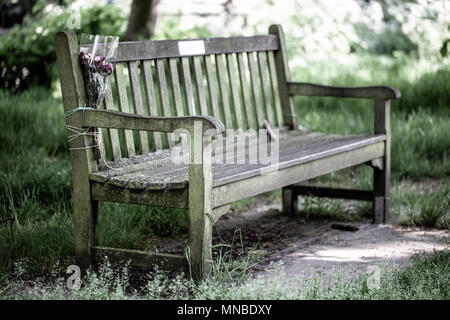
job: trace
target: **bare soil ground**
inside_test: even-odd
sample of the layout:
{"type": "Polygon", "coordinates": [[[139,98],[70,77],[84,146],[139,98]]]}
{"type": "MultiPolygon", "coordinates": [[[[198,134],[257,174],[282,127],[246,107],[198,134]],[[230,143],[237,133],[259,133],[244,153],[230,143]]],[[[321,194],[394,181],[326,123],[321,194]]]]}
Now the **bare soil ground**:
{"type": "MultiPolygon", "coordinates": [[[[234,242],[236,253],[256,250],[265,254],[264,259],[253,271],[255,275],[268,274],[277,266],[290,277],[320,273],[325,277],[337,269],[344,269],[351,274],[355,274],[366,271],[368,266],[392,262],[398,265],[406,265],[413,254],[422,251],[442,250],[450,247],[450,236],[448,230],[423,229],[397,226],[388,224],[384,225],[373,225],[368,221],[345,223],[326,220],[306,221],[300,217],[287,217],[280,214],[281,206],[279,202],[272,202],[265,197],[261,197],[250,206],[243,209],[236,210],[222,217],[217,224],[213,240],[215,244],[223,242],[228,243],[234,242]],[[345,228],[352,227],[358,231],[347,231],[340,229],[336,229],[336,224],[345,228]]],[[[187,235],[175,239],[157,238],[151,239],[162,252],[182,253],[184,247],[187,243],[187,235]]],[[[216,249],[215,255],[219,254],[216,249]]]]}

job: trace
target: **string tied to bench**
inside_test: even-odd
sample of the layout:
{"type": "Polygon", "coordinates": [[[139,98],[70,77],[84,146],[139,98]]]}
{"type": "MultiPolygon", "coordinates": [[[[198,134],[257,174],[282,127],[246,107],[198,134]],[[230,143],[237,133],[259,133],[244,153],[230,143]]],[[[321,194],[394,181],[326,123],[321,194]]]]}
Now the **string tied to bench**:
{"type": "MultiPolygon", "coordinates": [[[[68,141],[69,143],[80,137],[87,136],[92,136],[97,137],[99,136],[99,132],[94,132],[89,130],[92,128],[84,128],[86,129],[76,127],[74,126],[66,125],[66,129],[69,131],[75,133],[73,134],[68,136],[68,141]]],[[[90,148],[100,147],[99,146],[98,144],[94,145],[90,145],[82,147],[76,148],[71,148],[69,149],[70,151],[75,150],[80,150],[90,148]]]]}
{"type": "MultiPolygon", "coordinates": [[[[72,109],[65,113],[65,117],[66,117],[76,112],[81,111],[83,112],[82,119],[81,127],[72,126],[66,124],[66,129],[73,134],[67,136],[69,144],[76,139],[81,137],[88,136],[92,136],[97,143],[98,144],[89,145],[81,147],[73,148],[69,148],[70,151],[77,150],[84,150],[90,148],[97,148],[101,150],[103,142],[101,138],[101,131],[92,131],[90,127],[84,128],[85,110],[91,110],[94,108],[86,108],[83,104],[83,106],[72,109]]],[[[112,170],[119,170],[110,166],[106,161],[105,157],[101,155],[100,159],[106,167],[112,170]]]]}
{"type": "Polygon", "coordinates": [[[84,107],[86,106],[84,104],[83,106],[75,108],[70,110],[65,113],[65,117],[67,117],[72,114],[79,111],[83,111],[82,116],[82,123],[81,127],[84,127],[85,113],[84,111],[87,110],[92,110],[93,108],[84,107]]]}
{"type": "MultiPolygon", "coordinates": [[[[66,125],[66,129],[74,134],[68,136],[68,141],[69,143],[80,137],[89,136],[97,137],[98,138],[99,134],[99,132],[95,132],[90,130],[91,129],[90,127],[86,128],[82,128],[84,127],[85,114],[84,110],[90,110],[93,108],[86,108],[84,104],[83,106],[72,109],[65,113],[65,117],[67,117],[76,112],[80,111],[84,112],[82,114],[82,121],[81,128],[69,125],[66,125]]],[[[88,148],[92,148],[99,147],[98,143],[97,145],[90,145],[82,147],[76,148],[71,148],[69,149],[70,151],[75,150],[83,150],[88,148]]],[[[98,142],[98,139],[96,139],[95,140],[98,142]]]]}

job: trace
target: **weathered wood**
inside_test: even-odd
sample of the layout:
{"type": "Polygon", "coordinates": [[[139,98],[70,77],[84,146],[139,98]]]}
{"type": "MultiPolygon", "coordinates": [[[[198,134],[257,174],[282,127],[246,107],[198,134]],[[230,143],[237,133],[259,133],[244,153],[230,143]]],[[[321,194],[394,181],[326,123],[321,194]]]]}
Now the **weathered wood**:
{"type": "Polygon", "coordinates": [[[194,70],[196,83],[197,91],[197,96],[199,103],[200,107],[200,111],[202,115],[208,115],[207,105],[206,101],[205,90],[203,82],[203,75],[201,63],[201,57],[195,57],[193,58],[194,66],[194,70]]]}
{"type": "Polygon", "coordinates": [[[378,168],[379,170],[383,170],[384,166],[384,158],[381,158],[377,159],[371,160],[370,165],[375,168],[378,168]]]}
{"type": "MultiPolygon", "coordinates": [[[[204,39],[189,48],[189,40],[149,41],[120,44],[114,72],[120,112],[115,111],[112,92],[108,91],[105,97],[105,110],[90,109],[69,113],[65,122],[72,128],[85,128],[95,135],[106,127],[114,161],[107,161],[100,148],[101,161],[97,161],[94,150],[102,141],[86,134],[69,142],[74,177],[74,220],[77,263],[84,269],[90,266],[92,259],[107,254],[120,261],[131,259],[132,263],[144,266],[162,261],[164,265],[188,272],[196,279],[202,279],[210,274],[212,259],[212,224],[228,211],[232,202],[283,187],[283,213],[294,214],[298,208],[297,196],[301,194],[372,201],[374,206],[374,223],[386,222],[389,210],[390,141],[389,99],[400,98],[400,93],[395,88],[378,86],[357,88],[324,86],[291,81],[284,35],[280,25],[270,26],[268,36],[204,39]],[[130,250],[98,247],[96,230],[98,201],[130,203],[162,207],[188,209],[190,221],[187,257],[155,254],[130,250]],[[292,96],[299,94],[313,96],[353,97],[375,99],[374,134],[362,136],[343,136],[299,131],[292,96]],[[309,187],[296,184],[331,172],[367,162],[374,167],[374,191],[309,187]],[[245,163],[246,159],[254,159],[261,151],[255,150],[253,142],[258,141],[256,135],[220,136],[226,128],[263,128],[272,129],[271,140],[258,146],[276,152],[276,158],[268,162],[245,163]],[[189,150],[177,146],[165,151],[160,132],[169,134],[178,129],[185,129],[189,134],[189,150]],[[161,101],[162,116],[158,111],[151,61],[155,61],[155,75],[161,101]],[[131,96],[135,114],[129,113],[128,88],[123,62],[127,63],[131,96]],[[148,116],[146,115],[141,94],[140,74],[145,88],[148,116]],[[173,152],[189,156],[189,163],[174,161],[173,152]],[[138,132],[138,143],[141,154],[136,156],[132,130],[138,132]],[[123,132],[127,150],[121,150],[118,134],[123,132]],[[148,134],[152,136],[152,144],[158,152],[149,153],[148,134]],[[276,134],[272,126],[280,128],[280,134],[276,134]],[[215,56],[215,67],[210,57],[215,56]],[[166,68],[170,74],[170,80],[166,74],[166,68]]],[[[85,90],[80,68],[78,46],[75,35],[70,32],[56,34],[55,40],[65,112],[70,111],[85,104],[85,90]]]]}
{"type": "Polygon", "coordinates": [[[149,131],[172,132],[178,129],[192,130],[195,122],[199,122],[204,126],[205,130],[212,129],[212,131],[208,132],[210,135],[223,132],[225,128],[221,122],[209,116],[202,116],[168,117],[161,117],[145,116],[108,110],[90,109],[86,109],[81,112],[75,112],[69,116],[81,121],[82,118],[85,127],[95,127],[106,128],[127,129],[145,131],[149,131]]]}
{"type": "Polygon", "coordinates": [[[171,74],[172,86],[175,106],[176,116],[184,116],[183,104],[181,92],[180,83],[178,72],[178,59],[172,58],[173,59],[169,59],[170,70],[171,74]]]}
{"type": "Polygon", "coordinates": [[[212,211],[212,215],[214,222],[217,222],[220,217],[226,214],[230,210],[231,206],[230,205],[227,205],[219,207],[213,209],[212,211]]]}
{"type": "MultiPolygon", "coordinates": [[[[130,112],[128,101],[128,97],[126,88],[126,84],[123,66],[120,62],[115,65],[115,70],[114,72],[119,101],[119,109],[121,112],[128,113],[130,112]]],[[[124,138],[126,146],[126,156],[135,156],[135,151],[134,140],[132,132],[129,130],[125,130],[124,134],[124,138]]]]}
{"type": "Polygon", "coordinates": [[[239,89],[238,85],[239,83],[239,79],[236,74],[236,57],[232,54],[226,54],[228,70],[229,80],[231,88],[231,93],[233,104],[237,128],[243,128],[243,123],[240,99],[239,89]]]}
{"type": "Polygon", "coordinates": [[[211,62],[211,57],[209,56],[205,56],[204,58],[205,68],[209,94],[212,108],[212,116],[217,119],[220,119],[220,113],[216,88],[216,82],[214,76],[213,68],[211,62]]]}
{"type": "Polygon", "coordinates": [[[369,145],[383,143],[382,139],[374,138],[370,139],[357,139],[353,141],[344,139],[343,141],[338,139],[324,140],[323,143],[316,144],[313,139],[311,145],[304,144],[302,147],[297,147],[302,144],[298,142],[292,142],[292,148],[280,146],[278,163],[266,165],[246,165],[244,169],[237,165],[222,165],[220,169],[215,169],[219,172],[214,171],[214,186],[225,185],[232,182],[248,179],[254,176],[260,175],[266,171],[277,170],[294,166],[304,163],[316,161],[333,155],[353,151],[357,153],[360,148],[369,145]]]}
{"type": "Polygon", "coordinates": [[[247,128],[251,129],[255,129],[257,128],[254,123],[251,100],[250,99],[249,90],[250,88],[248,84],[246,71],[247,71],[244,60],[244,53],[238,53],[237,55],[239,72],[241,88],[243,94],[243,98],[246,118],[247,128]]]}
{"type": "MultiPolygon", "coordinates": [[[[165,68],[165,64],[163,59],[157,59],[156,62],[156,74],[157,72],[159,94],[161,103],[163,116],[171,116],[170,103],[169,98],[169,94],[167,86],[167,82],[165,68]]],[[[174,146],[173,141],[169,133],[166,137],[168,143],[171,148],[174,146]]]]}
{"type": "Polygon", "coordinates": [[[346,189],[336,188],[322,187],[303,185],[293,185],[285,188],[293,191],[295,195],[307,195],[321,197],[334,198],[347,199],[369,201],[373,201],[373,192],[369,190],[362,190],[346,189]]]}
{"type": "MultiPolygon", "coordinates": [[[[92,147],[94,142],[91,136],[84,135],[70,141],[69,144],[73,173],[73,192],[74,214],[75,244],[75,251],[77,264],[84,270],[90,267],[91,263],[91,246],[96,244],[97,238],[96,232],[97,214],[98,203],[92,200],[90,189],[89,174],[96,170],[97,164],[92,147]]],[[[76,37],[73,32],[58,32],[55,36],[55,43],[60,82],[64,107],[64,111],[67,113],[78,107],[82,107],[86,101],[84,84],[79,61],[79,49],[76,37]]],[[[81,128],[82,124],[82,118],[78,118],[67,116],[65,124],[69,127],[81,128]]],[[[74,134],[69,128],[66,133],[69,136],[74,134]]]]}
{"type": "Polygon", "coordinates": [[[273,111],[272,113],[273,104],[271,100],[269,81],[267,67],[266,57],[266,52],[257,52],[259,71],[261,82],[263,94],[263,104],[265,108],[266,119],[270,122],[268,123],[273,126],[276,123],[273,118],[273,111]]]}
{"type": "Polygon", "coordinates": [[[223,59],[223,55],[216,55],[216,62],[217,72],[219,80],[219,85],[221,100],[222,111],[224,115],[224,121],[226,128],[233,128],[233,125],[231,115],[230,103],[228,93],[227,75],[227,71],[225,67],[223,59]]]}
{"type": "Polygon", "coordinates": [[[208,84],[208,90],[212,111],[212,116],[217,119],[220,119],[219,101],[217,97],[216,82],[212,65],[211,60],[211,56],[205,56],[204,59],[205,64],[206,80],[208,84]]]}
{"type": "Polygon", "coordinates": [[[159,269],[188,273],[188,265],[186,257],[177,255],[169,254],[147,252],[136,250],[125,249],[105,247],[97,246],[93,246],[92,249],[94,260],[99,262],[106,258],[111,262],[127,263],[129,260],[131,265],[145,267],[153,267],[157,266],[159,269]]]}
{"type": "MultiPolygon", "coordinates": [[[[121,151],[120,146],[119,135],[117,129],[108,129],[108,135],[111,147],[113,158],[115,160],[117,160],[121,158],[121,151]]],[[[114,103],[112,93],[112,89],[110,79],[108,76],[106,79],[107,91],[105,95],[104,102],[105,109],[110,110],[115,110],[114,105],[114,103]]]]}
{"type": "Polygon", "coordinates": [[[293,189],[288,187],[284,187],[283,189],[282,187],[282,211],[283,215],[289,216],[293,216],[297,215],[298,211],[298,197],[295,193],[293,189]]]}
{"type": "Polygon", "coordinates": [[[138,155],[134,157],[130,158],[123,158],[116,161],[111,161],[107,162],[108,166],[106,166],[100,170],[91,174],[90,177],[97,176],[93,181],[104,182],[110,177],[116,176],[129,173],[141,171],[152,167],[164,165],[168,162],[173,162],[171,158],[172,154],[171,150],[166,149],[158,152],[154,152],[144,155],[138,155]]]}
{"type": "Polygon", "coordinates": [[[288,82],[289,95],[315,96],[338,97],[373,99],[385,100],[386,99],[397,99],[401,97],[401,93],[396,88],[387,86],[378,86],[356,87],[330,86],[317,84],[297,82],[288,82]]]}
{"type": "Polygon", "coordinates": [[[186,97],[188,109],[188,113],[192,116],[197,114],[195,110],[195,103],[192,85],[191,75],[189,63],[189,58],[185,57],[181,58],[182,63],[183,77],[186,97]]]}
{"type": "Polygon", "coordinates": [[[331,156],[304,163],[275,171],[270,174],[258,175],[248,178],[240,180],[234,183],[222,185],[214,188],[212,193],[213,205],[217,207],[273,190],[304,181],[335,171],[350,167],[369,161],[369,159],[380,157],[384,154],[384,142],[379,142],[350,151],[336,154],[331,156]]]}
{"type": "MultiPolygon", "coordinates": [[[[237,160],[238,154],[226,155],[225,164],[212,163],[213,186],[217,187],[263,174],[266,169],[282,169],[316,160],[324,157],[357,149],[364,146],[385,141],[383,136],[357,136],[353,137],[339,136],[332,136],[316,133],[288,135],[279,142],[279,158],[277,163],[267,164],[260,163],[254,164],[240,164],[237,160]]],[[[143,157],[142,164],[129,165],[124,169],[120,168],[91,174],[91,180],[133,189],[162,190],[187,188],[189,181],[188,164],[177,164],[171,161],[170,154],[152,158],[143,157]]],[[[247,159],[251,150],[247,144],[244,155],[247,159]]],[[[224,155],[216,153],[212,159],[216,160],[224,155]]],[[[238,142],[234,141],[233,148],[237,147],[238,142]]],[[[222,147],[222,152],[226,151],[222,147]]]]}
{"type": "Polygon", "coordinates": [[[194,134],[191,134],[190,151],[189,180],[189,216],[190,220],[189,235],[189,256],[191,276],[195,279],[200,280],[209,276],[212,266],[212,222],[210,217],[212,213],[211,197],[212,183],[211,160],[211,139],[203,139],[203,132],[205,128],[197,123],[195,127],[194,134]]]}
{"type": "Polygon", "coordinates": [[[288,89],[287,83],[291,81],[291,77],[289,67],[287,54],[287,50],[285,40],[284,33],[280,25],[271,25],[269,28],[269,34],[277,35],[279,49],[274,52],[275,63],[277,71],[278,87],[282,110],[283,116],[283,120],[284,124],[288,125],[292,129],[298,129],[298,122],[296,113],[293,101],[289,94],[288,89]]]}
{"type": "MultiPolygon", "coordinates": [[[[151,61],[147,60],[142,61],[143,70],[142,74],[147,102],[147,111],[150,116],[158,116],[157,107],[156,97],[154,85],[151,61]]],[[[161,150],[162,148],[161,133],[157,132],[150,133],[152,139],[153,147],[157,150],[161,150]]]]}
{"type": "Polygon", "coordinates": [[[256,63],[254,53],[248,53],[248,59],[250,74],[251,84],[256,114],[257,116],[258,128],[263,128],[264,118],[261,97],[259,81],[258,82],[259,76],[258,78],[256,63]]]}
{"type": "Polygon", "coordinates": [[[92,199],[100,201],[146,205],[151,206],[184,209],[188,209],[189,207],[188,189],[163,189],[159,190],[133,189],[115,186],[110,184],[101,183],[93,181],[91,182],[92,194],[92,199]]]}
{"type": "MultiPolygon", "coordinates": [[[[142,99],[141,90],[139,79],[137,62],[135,61],[128,62],[128,67],[130,82],[132,97],[133,102],[134,112],[139,115],[144,115],[144,111],[142,99]]],[[[139,149],[142,154],[149,153],[149,149],[147,132],[140,131],[138,132],[139,138],[138,142],[139,144],[139,149]]]]}
{"type": "Polygon", "coordinates": [[[373,203],[374,223],[385,223],[388,218],[390,203],[390,153],[391,145],[390,122],[390,100],[375,100],[374,107],[375,116],[374,117],[374,132],[377,134],[383,134],[386,136],[385,145],[385,149],[382,169],[375,167],[373,176],[374,198],[373,203]]]}
{"type": "Polygon", "coordinates": [[[204,54],[192,54],[195,55],[207,55],[231,53],[275,50],[279,49],[278,44],[277,37],[272,35],[264,36],[240,37],[218,38],[199,39],[179,40],[166,40],[130,42],[123,42],[119,43],[117,55],[112,61],[114,62],[143,60],[167,58],[174,58],[181,57],[178,45],[180,41],[194,41],[203,40],[205,49],[204,54]]]}
{"type": "Polygon", "coordinates": [[[279,91],[277,75],[277,70],[275,64],[274,52],[270,51],[268,53],[269,66],[271,85],[272,83],[272,93],[274,98],[275,108],[275,112],[277,120],[277,123],[278,127],[282,127],[284,125],[282,111],[280,98],[279,91]]]}

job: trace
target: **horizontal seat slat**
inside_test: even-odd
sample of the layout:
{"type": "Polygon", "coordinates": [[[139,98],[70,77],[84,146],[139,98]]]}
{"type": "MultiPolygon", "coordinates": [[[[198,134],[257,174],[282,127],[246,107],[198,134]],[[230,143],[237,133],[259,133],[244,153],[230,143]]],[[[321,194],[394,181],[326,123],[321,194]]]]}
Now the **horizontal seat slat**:
{"type": "MultiPolygon", "coordinates": [[[[246,179],[272,171],[279,170],[346,152],[384,141],[385,135],[371,135],[351,136],[329,135],[323,133],[291,131],[285,133],[280,140],[279,149],[279,162],[270,164],[239,164],[235,162],[220,164],[213,163],[212,170],[214,187],[246,179]]],[[[141,156],[142,163],[131,164],[127,171],[127,166],[114,170],[110,170],[91,174],[91,180],[125,188],[155,190],[174,189],[182,189],[188,187],[188,164],[176,164],[171,160],[169,151],[152,157],[141,156]]],[[[244,158],[248,159],[250,152],[247,146],[244,158]]],[[[235,154],[230,157],[235,160],[237,155],[235,154]]],[[[223,156],[218,153],[215,157],[223,156]]],[[[114,161],[110,165],[114,167],[114,161]]]]}
{"type": "Polygon", "coordinates": [[[203,54],[192,54],[195,55],[209,55],[229,53],[278,50],[278,38],[274,35],[267,35],[263,36],[240,37],[218,38],[191,39],[187,40],[155,40],[134,42],[120,42],[118,47],[117,56],[110,61],[115,62],[168,58],[174,58],[181,57],[178,44],[180,41],[184,42],[191,41],[203,41],[205,50],[203,54]]]}

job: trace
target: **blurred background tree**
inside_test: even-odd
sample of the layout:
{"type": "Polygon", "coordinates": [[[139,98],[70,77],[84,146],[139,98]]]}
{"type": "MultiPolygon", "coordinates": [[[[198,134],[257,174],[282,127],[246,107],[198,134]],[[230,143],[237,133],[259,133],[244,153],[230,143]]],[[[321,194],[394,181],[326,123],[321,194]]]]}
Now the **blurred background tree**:
{"type": "Polygon", "coordinates": [[[126,40],[150,39],[153,35],[157,17],[156,8],[160,0],[132,0],[131,11],[128,20],[127,28],[125,36],[126,40]]]}

